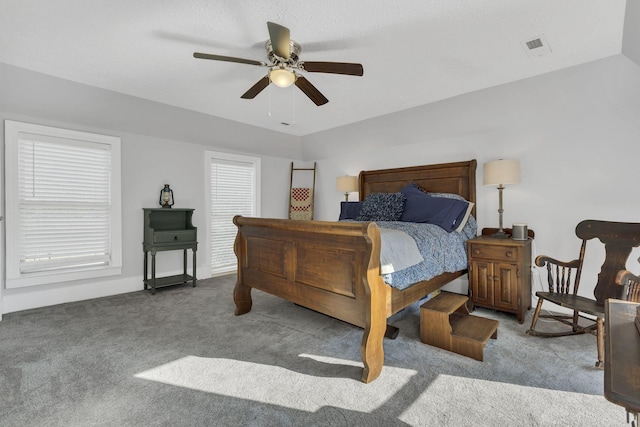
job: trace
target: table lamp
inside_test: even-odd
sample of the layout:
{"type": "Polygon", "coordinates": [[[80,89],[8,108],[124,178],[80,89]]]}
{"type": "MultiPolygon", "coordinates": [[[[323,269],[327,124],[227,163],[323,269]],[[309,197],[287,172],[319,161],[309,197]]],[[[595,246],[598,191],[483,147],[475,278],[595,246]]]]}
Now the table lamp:
{"type": "Polygon", "coordinates": [[[499,230],[491,237],[502,238],[507,238],[510,236],[503,231],[503,193],[504,185],[515,184],[520,183],[520,169],[518,160],[510,160],[500,159],[484,163],[483,175],[483,185],[497,185],[499,193],[499,230]]]}
{"type": "Polygon", "coordinates": [[[354,192],[358,190],[357,176],[341,176],[336,178],[336,187],[337,191],[344,192],[345,196],[345,201],[349,202],[348,201],[348,197],[350,192],[354,192]]]}

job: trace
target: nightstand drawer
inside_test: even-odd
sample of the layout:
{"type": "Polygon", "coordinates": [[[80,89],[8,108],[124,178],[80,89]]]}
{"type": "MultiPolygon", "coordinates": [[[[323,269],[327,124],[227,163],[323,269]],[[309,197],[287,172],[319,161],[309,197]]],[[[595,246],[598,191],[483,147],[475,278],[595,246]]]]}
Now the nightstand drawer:
{"type": "Polygon", "coordinates": [[[196,230],[176,230],[174,231],[163,231],[154,233],[154,243],[160,243],[183,242],[190,242],[196,240],[196,230]]]}
{"type": "Polygon", "coordinates": [[[519,248],[515,247],[508,247],[497,245],[480,244],[470,243],[469,246],[469,256],[474,258],[481,258],[499,261],[505,261],[516,262],[520,259],[518,255],[519,248]]]}

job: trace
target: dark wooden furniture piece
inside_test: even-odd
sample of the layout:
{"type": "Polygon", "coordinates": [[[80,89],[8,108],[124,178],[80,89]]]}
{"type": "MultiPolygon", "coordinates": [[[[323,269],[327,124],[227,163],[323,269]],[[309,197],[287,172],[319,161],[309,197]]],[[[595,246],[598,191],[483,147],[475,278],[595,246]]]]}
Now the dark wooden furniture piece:
{"type": "MultiPolygon", "coordinates": [[[[252,306],[251,289],[255,288],[352,324],[364,328],[360,351],[364,366],[362,381],[368,384],[380,375],[384,361],[383,340],[387,327],[386,319],[397,312],[466,273],[467,270],[443,274],[430,280],[417,283],[402,291],[385,284],[380,274],[380,231],[374,222],[359,223],[251,218],[236,216],[233,222],[239,227],[234,249],[238,259],[237,283],[234,290],[235,314],[239,316],[250,311],[252,306]]],[[[432,192],[456,193],[475,203],[475,190],[476,160],[463,162],[361,172],[359,178],[360,197],[363,201],[368,194],[376,192],[395,192],[413,182],[432,192]]]]}
{"type": "Polygon", "coordinates": [[[627,411],[627,422],[629,422],[629,415],[633,415],[633,425],[638,425],[638,414],[640,410],[640,335],[633,322],[640,304],[612,299],[608,299],[605,303],[605,315],[606,319],[605,334],[605,357],[604,394],[607,400],[624,407],[627,411]]]}
{"type": "Polygon", "coordinates": [[[478,360],[483,362],[483,349],[490,338],[497,339],[498,321],[471,315],[467,309],[466,304],[468,300],[468,296],[443,291],[438,295],[424,303],[420,310],[420,338],[422,342],[478,360]]]}
{"type": "MultiPolygon", "coordinates": [[[[467,245],[469,265],[469,284],[470,306],[472,310],[477,306],[518,314],[517,318],[520,323],[524,322],[526,311],[531,308],[531,248],[532,240],[518,240],[495,238],[489,236],[494,229],[483,229],[483,235],[467,241],[467,245]]],[[[533,235],[533,231],[529,229],[529,235],[533,235]]],[[[505,230],[508,234],[510,230],[505,230]]]]}
{"type": "Polygon", "coordinates": [[[615,281],[617,285],[623,286],[622,296],[621,299],[627,301],[640,302],[640,276],[635,275],[631,272],[627,270],[622,270],[617,273],[615,281]]]}
{"type": "Polygon", "coordinates": [[[535,262],[538,267],[547,266],[547,273],[549,290],[536,292],[538,302],[530,328],[526,333],[534,336],[553,337],[589,333],[596,335],[598,359],[595,367],[604,367],[604,320],[605,316],[604,301],[609,298],[622,299],[623,288],[616,285],[615,280],[619,271],[625,269],[626,262],[633,248],[640,246],[640,223],[628,223],[592,220],[584,220],[577,225],[575,232],[582,242],[578,259],[567,262],[560,261],[543,255],[537,257],[535,262]],[[605,245],[606,257],[599,274],[594,290],[595,299],[591,299],[578,294],[587,242],[596,237],[605,245]],[[537,320],[541,317],[557,320],[572,328],[562,332],[542,332],[535,329],[537,320]],[[540,313],[544,300],[572,310],[573,316],[557,314],[541,315],[540,313]],[[578,324],[579,319],[586,319],[591,323],[587,326],[578,324]],[[596,317],[595,324],[582,313],[596,317]]]}
{"type": "Polygon", "coordinates": [[[197,282],[196,275],[197,230],[192,223],[193,209],[165,208],[143,208],[144,214],[144,237],[143,241],[144,261],[144,289],[151,288],[151,293],[155,294],[156,288],[191,282],[194,288],[197,282]],[[183,274],[174,275],[160,278],[156,278],[156,252],[161,251],[179,250],[183,249],[183,274]],[[192,249],[193,257],[193,275],[187,275],[187,249],[192,249]],[[148,255],[151,251],[151,279],[148,278],[148,255]]]}

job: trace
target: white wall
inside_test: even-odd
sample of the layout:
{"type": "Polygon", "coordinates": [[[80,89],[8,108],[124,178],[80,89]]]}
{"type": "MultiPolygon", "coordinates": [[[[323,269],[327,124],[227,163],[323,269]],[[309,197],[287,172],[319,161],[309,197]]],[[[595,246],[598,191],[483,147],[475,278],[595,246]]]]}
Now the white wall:
{"type": "Polygon", "coordinates": [[[92,128],[152,136],[178,141],[187,141],[220,149],[296,159],[301,159],[300,138],[184,109],[62,79],[5,64],[0,63],[0,111],[29,116],[39,119],[75,124],[92,128]]]}
{"type": "MultiPolygon", "coordinates": [[[[575,236],[575,226],[580,220],[589,218],[619,221],[640,221],[640,199],[638,195],[638,160],[640,156],[640,68],[623,55],[613,57],[565,70],[476,92],[440,102],[303,137],[304,158],[317,159],[322,176],[318,183],[317,218],[331,220],[337,218],[343,195],[335,191],[335,177],[364,170],[478,159],[477,215],[480,227],[496,227],[498,222],[498,194],[495,188],[482,186],[482,166],[484,162],[500,158],[515,158],[521,161],[522,184],[507,187],[504,193],[504,222],[507,227],[516,222],[525,222],[536,232],[535,247],[538,254],[548,254],[568,261],[577,257],[580,243],[575,236]]],[[[584,271],[582,293],[593,296],[593,286],[586,278],[595,278],[604,257],[603,247],[594,243],[588,250],[592,252],[584,271]]],[[[633,272],[640,273],[640,266],[636,260],[640,253],[636,249],[628,266],[633,272]]],[[[533,284],[539,290],[540,283],[533,284]]]]}

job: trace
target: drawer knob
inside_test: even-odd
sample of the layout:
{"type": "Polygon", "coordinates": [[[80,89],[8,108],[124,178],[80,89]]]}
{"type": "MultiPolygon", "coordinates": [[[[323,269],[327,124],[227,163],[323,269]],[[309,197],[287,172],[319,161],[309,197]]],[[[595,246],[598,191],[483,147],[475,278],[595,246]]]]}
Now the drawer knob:
{"type": "Polygon", "coordinates": [[[474,252],[474,254],[478,255],[479,253],[480,255],[480,250],[479,249],[475,249],[474,252]]]}
{"type": "Polygon", "coordinates": [[[511,257],[512,256],[512,252],[511,251],[507,251],[506,254],[507,257],[511,257]]]}
{"type": "Polygon", "coordinates": [[[178,236],[176,236],[178,235],[174,236],[174,241],[177,241],[178,240],[178,236]]]}

